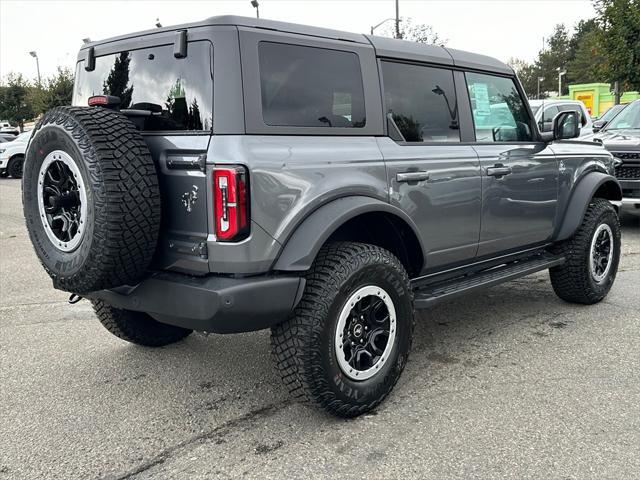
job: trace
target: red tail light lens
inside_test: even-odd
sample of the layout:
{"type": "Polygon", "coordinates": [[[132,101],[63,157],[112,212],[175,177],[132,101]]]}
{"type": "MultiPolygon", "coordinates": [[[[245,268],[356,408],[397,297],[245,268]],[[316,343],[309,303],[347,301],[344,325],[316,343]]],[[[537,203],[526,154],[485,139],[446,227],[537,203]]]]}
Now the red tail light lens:
{"type": "Polygon", "coordinates": [[[215,234],[218,241],[238,241],[247,237],[250,231],[249,222],[248,176],[245,168],[241,166],[215,167],[213,175],[213,190],[215,234]]]}

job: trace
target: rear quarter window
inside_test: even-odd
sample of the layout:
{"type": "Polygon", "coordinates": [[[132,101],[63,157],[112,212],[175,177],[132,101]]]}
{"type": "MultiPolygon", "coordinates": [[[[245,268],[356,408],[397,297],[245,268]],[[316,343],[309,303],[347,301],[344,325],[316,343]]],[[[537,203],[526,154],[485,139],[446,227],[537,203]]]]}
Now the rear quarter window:
{"type": "Polygon", "coordinates": [[[264,123],[271,126],[344,128],[363,128],[366,122],[364,94],[361,70],[358,55],[352,52],[270,42],[260,42],[258,48],[262,112],[264,123]]]}
{"type": "Polygon", "coordinates": [[[211,67],[212,57],[212,44],[205,41],[197,41],[188,43],[188,54],[186,58],[174,58],[172,45],[120,52],[97,57],[94,71],[85,71],[83,61],[78,63],[74,90],[73,105],[86,106],[88,98],[94,95],[112,95],[121,98],[120,109],[150,110],[150,103],[156,112],[144,118],[143,122],[136,122],[143,131],[208,131],[212,129],[213,80],[211,67]]]}

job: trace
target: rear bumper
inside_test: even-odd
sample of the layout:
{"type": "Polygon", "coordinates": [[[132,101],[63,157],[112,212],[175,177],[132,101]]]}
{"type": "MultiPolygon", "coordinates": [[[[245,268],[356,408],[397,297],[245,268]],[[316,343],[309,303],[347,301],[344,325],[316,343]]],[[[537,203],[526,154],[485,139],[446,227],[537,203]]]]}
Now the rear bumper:
{"type": "Polygon", "coordinates": [[[168,273],[159,273],[145,280],[136,286],[93,292],[85,297],[92,299],[99,299],[117,308],[144,312],[161,322],[195,330],[217,333],[235,333],[253,331],[271,327],[285,320],[291,313],[301,298],[305,283],[304,278],[296,276],[265,276],[241,278],[233,278],[214,276],[198,278],[180,274],[168,273]]]}

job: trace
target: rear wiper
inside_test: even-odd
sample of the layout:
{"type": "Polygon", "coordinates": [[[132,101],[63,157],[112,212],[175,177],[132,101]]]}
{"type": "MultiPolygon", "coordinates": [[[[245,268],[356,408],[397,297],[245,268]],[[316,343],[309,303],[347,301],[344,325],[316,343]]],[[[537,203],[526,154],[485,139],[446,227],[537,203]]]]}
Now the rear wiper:
{"type": "Polygon", "coordinates": [[[160,105],[148,102],[140,102],[132,105],[131,104],[131,108],[123,109],[120,110],[123,114],[131,116],[146,116],[157,115],[162,113],[162,106],[160,105]]]}

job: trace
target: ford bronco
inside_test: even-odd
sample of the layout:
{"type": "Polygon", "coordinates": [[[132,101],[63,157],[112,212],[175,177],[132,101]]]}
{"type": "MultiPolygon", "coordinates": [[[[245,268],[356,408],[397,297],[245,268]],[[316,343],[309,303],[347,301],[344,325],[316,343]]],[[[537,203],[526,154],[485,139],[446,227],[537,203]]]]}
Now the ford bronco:
{"type": "Polygon", "coordinates": [[[620,254],[620,229],[614,201],[622,199],[611,155],[599,144],[577,141],[581,125],[576,111],[562,111],[553,118],[551,131],[540,132],[518,79],[510,67],[493,58],[442,47],[265,20],[222,15],[196,23],[126,35],[83,45],[78,58],[72,106],[52,109],[39,121],[27,149],[23,183],[24,213],[32,245],[56,288],[89,299],[102,326],[120,338],[139,345],[163,346],[183,339],[193,331],[232,333],[270,328],[274,360],[290,393],[339,416],[355,416],[375,408],[391,391],[406,364],[412,341],[415,311],[475,290],[548,269],[554,291],[564,301],[590,305],[604,299],[615,280],[620,254]]]}

